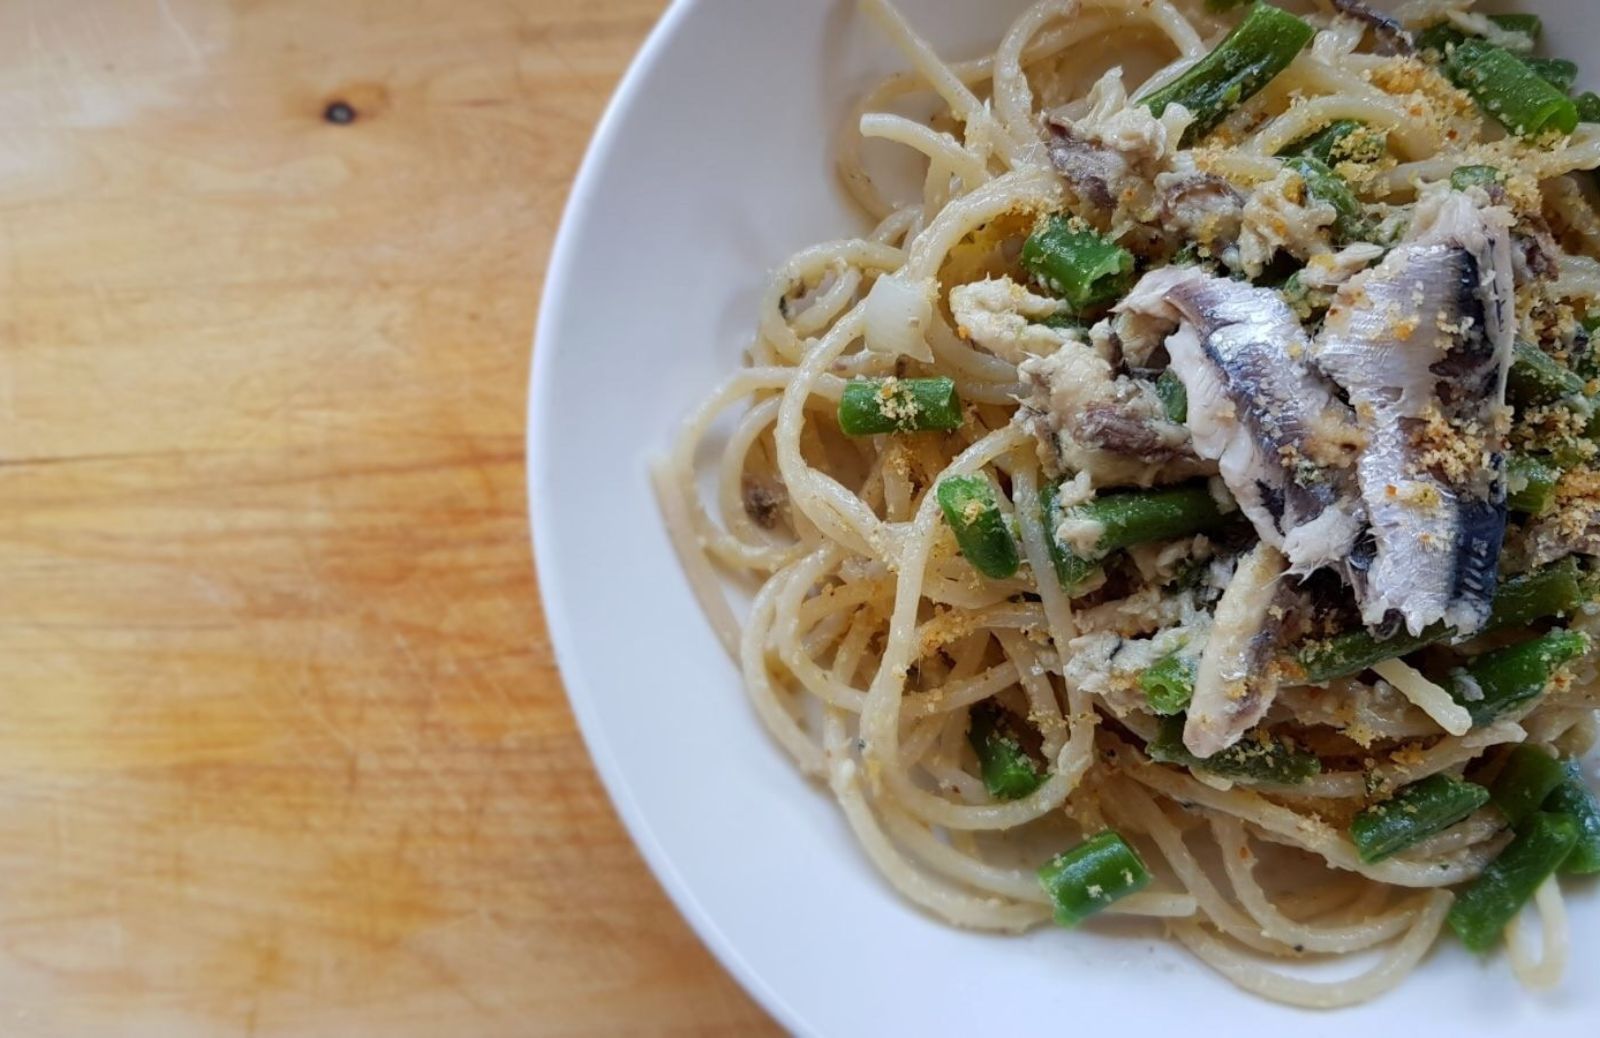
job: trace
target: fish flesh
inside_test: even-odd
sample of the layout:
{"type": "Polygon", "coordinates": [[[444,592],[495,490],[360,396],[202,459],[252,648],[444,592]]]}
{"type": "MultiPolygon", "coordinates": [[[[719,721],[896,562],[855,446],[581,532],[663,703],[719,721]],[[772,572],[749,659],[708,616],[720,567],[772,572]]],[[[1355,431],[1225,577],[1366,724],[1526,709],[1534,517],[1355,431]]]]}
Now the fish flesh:
{"type": "Polygon", "coordinates": [[[1278,676],[1272,659],[1293,594],[1291,583],[1281,580],[1286,572],[1286,560],[1279,550],[1260,542],[1248,555],[1244,556],[1216,608],[1215,616],[1199,663],[1183,733],[1184,744],[1196,757],[1207,758],[1235,744],[1241,736],[1263,718],[1276,695],[1278,676]]]}
{"type": "Polygon", "coordinates": [[[1310,340],[1278,291],[1210,275],[1194,267],[1161,269],[1145,276],[1117,309],[1170,317],[1177,326],[1166,342],[1171,368],[1183,382],[1188,396],[1188,425],[1197,455],[1217,461],[1222,478],[1263,541],[1287,555],[1290,571],[1300,576],[1327,565],[1349,576],[1347,564],[1363,526],[1364,512],[1354,482],[1353,462],[1363,441],[1352,411],[1336,397],[1330,384],[1309,365],[1310,340]]]}
{"type": "Polygon", "coordinates": [[[1509,212],[1480,204],[1467,193],[1441,190],[1420,200],[1408,237],[1376,266],[1341,285],[1313,348],[1314,364],[1342,387],[1371,438],[1357,463],[1357,477],[1371,526],[1374,555],[1357,597],[1365,623],[1376,628],[1402,622],[1413,635],[1439,620],[1464,635],[1477,631],[1488,618],[1506,520],[1504,456],[1509,417],[1504,398],[1515,327],[1509,212]]]}
{"type": "Polygon", "coordinates": [[[1068,337],[1052,355],[1025,359],[1017,369],[1028,392],[1022,399],[1022,421],[1041,442],[1049,469],[1089,473],[1098,486],[1146,486],[1205,473],[1206,468],[1195,455],[1185,426],[1169,420],[1158,396],[1148,383],[1117,374],[1108,360],[1087,343],[1068,337]]]}

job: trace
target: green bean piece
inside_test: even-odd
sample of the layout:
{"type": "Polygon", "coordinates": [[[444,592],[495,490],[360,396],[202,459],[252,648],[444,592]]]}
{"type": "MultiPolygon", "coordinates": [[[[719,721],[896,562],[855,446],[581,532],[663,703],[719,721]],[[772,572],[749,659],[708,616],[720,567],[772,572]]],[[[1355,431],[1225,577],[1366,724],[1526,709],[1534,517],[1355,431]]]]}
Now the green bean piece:
{"type": "Polygon", "coordinates": [[[1473,883],[1458,895],[1447,916],[1447,922],[1469,949],[1475,952],[1485,952],[1495,945],[1508,923],[1571,852],[1578,839],[1578,825],[1565,815],[1538,813],[1501,854],[1490,863],[1473,883]]]}
{"type": "Polygon", "coordinates": [[[1059,585],[1069,594],[1097,568],[1097,563],[1078,556],[1061,544],[1054,534],[1062,518],[1062,511],[1058,506],[1060,484],[1048,484],[1040,491],[1041,520],[1047,546],[1059,585]]]}
{"type": "Polygon", "coordinates": [[[978,759],[982,778],[989,794],[997,799],[1014,800],[1030,795],[1045,779],[1044,771],[1026,752],[1004,723],[1002,712],[987,703],[972,708],[969,717],[968,740],[978,759]]]}
{"type": "Polygon", "coordinates": [[[1038,881],[1053,904],[1055,921],[1062,926],[1073,927],[1122,898],[1143,889],[1150,881],[1150,874],[1136,851],[1115,830],[1105,830],[1073,849],[1059,855],[1038,870],[1038,881]]]}
{"type": "Polygon", "coordinates": [[[1555,630],[1525,642],[1483,654],[1472,659],[1466,668],[1452,676],[1448,689],[1453,699],[1467,710],[1475,726],[1483,726],[1543,694],[1560,667],[1588,651],[1590,639],[1580,632],[1555,630]]]}
{"type": "Polygon", "coordinates": [[[1593,123],[1600,122],[1600,94],[1590,91],[1586,91],[1581,93],[1574,98],[1574,104],[1581,122],[1593,123]]]}
{"type": "Polygon", "coordinates": [[[1292,142],[1279,153],[1286,157],[1304,156],[1314,158],[1332,167],[1342,162],[1368,163],[1381,158],[1387,150],[1387,132],[1375,129],[1357,120],[1343,119],[1332,122],[1315,132],[1292,142]]]}
{"type": "Polygon", "coordinates": [[[1193,658],[1174,653],[1162,658],[1141,673],[1138,679],[1139,686],[1152,710],[1159,715],[1165,716],[1183,713],[1192,698],[1197,665],[1193,658]]]}
{"type": "Polygon", "coordinates": [[[1519,827],[1541,809],[1542,804],[1568,776],[1561,763],[1551,754],[1536,746],[1518,744],[1507,754],[1501,769],[1489,789],[1492,801],[1514,827],[1519,827]]]}
{"type": "Polygon", "coordinates": [[[1507,457],[1506,464],[1507,506],[1513,511],[1535,516],[1543,515],[1554,502],[1556,488],[1562,475],[1561,469],[1542,456],[1514,452],[1507,457]]]}
{"type": "Polygon", "coordinates": [[[1322,161],[1310,156],[1296,156],[1286,160],[1285,165],[1301,176],[1308,194],[1314,199],[1325,202],[1333,207],[1336,217],[1332,227],[1336,243],[1341,244],[1364,239],[1372,233],[1362,205],[1343,178],[1322,161]]]}
{"type": "Polygon", "coordinates": [[[1301,784],[1322,770],[1319,758],[1270,735],[1263,727],[1247,733],[1234,745],[1206,758],[1197,757],[1184,745],[1182,737],[1186,719],[1182,714],[1162,718],[1156,736],[1146,745],[1146,752],[1153,761],[1180,765],[1192,769],[1198,768],[1222,777],[1283,785],[1301,784]]]}
{"type": "Polygon", "coordinates": [[[1593,596],[1584,586],[1576,559],[1569,557],[1540,569],[1501,581],[1492,602],[1491,613],[1484,631],[1499,630],[1526,626],[1536,620],[1569,614],[1593,596]]]}
{"type": "Polygon", "coordinates": [[[1530,13],[1508,13],[1506,14],[1492,14],[1487,17],[1494,24],[1505,31],[1520,33],[1528,37],[1530,44],[1538,41],[1542,33],[1542,21],[1539,15],[1530,13]]]}
{"type": "Polygon", "coordinates": [[[1020,563],[1016,542],[1009,529],[992,484],[981,475],[947,477],[939,483],[936,492],[937,502],[954,534],[961,553],[980,574],[996,579],[1004,579],[1015,575],[1020,563]]]}
{"type": "Polygon", "coordinates": [[[1171,103],[1182,104],[1195,118],[1181,142],[1185,148],[1214,128],[1230,111],[1249,99],[1285,69],[1314,36],[1314,29],[1306,22],[1278,8],[1256,0],[1240,23],[1218,46],[1172,82],[1139,100],[1159,117],[1171,103]]]}
{"type": "MultiPolygon", "coordinates": [[[[1502,580],[1493,600],[1491,614],[1484,631],[1526,626],[1534,620],[1569,613],[1591,597],[1582,586],[1575,560],[1570,557],[1536,571],[1502,580]]],[[[1437,623],[1416,636],[1403,631],[1381,639],[1364,630],[1354,630],[1328,639],[1311,641],[1297,652],[1297,659],[1306,672],[1305,681],[1318,684],[1357,673],[1380,661],[1400,657],[1446,638],[1452,629],[1437,623]]]]}
{"type": "Polygon", "coordinates": [[[1585,386],[1583,378],[1566,369],[1541,349],[1521,339],[1514,344],[1513,359],[1507,382],[1507,397],[1515,406],[1522,407],[1551,403],[1565,398],[1582,396],[1585,386]]]}
{"type": "MultiPolygon", "coordinates": [[[[1440,21],[1415,33],[1413,38],[1418,51],[1435,51],[1442,57],[1447,56],[1451,49],[1464,40],[1474,37],[1448,21],[1440,21]]],[[[1529,30],[1528,19],[1537,24],[1538,15],[1490,15],[1490,20],[1508,31],[1522,34],[1526,39],[1516,42],[1506,41],[1509,45],[1506,49],[1517,55],[1530,53],[1542,27],[1536,24],[1529,30]]]]}
{"type": "Polygon", "coordinates": [[[1537,137],[1551,130],[1567,135],[1577,127],[1578,115],[1574,102],[1545,80],[1525,62],[1504,49],[1474,37],[1457,42],[1449,51],[1444,70],[1452,80],[1474,98],[1478,105],[1520,137],[1537,137]]]}
{"type": "Polygon", "coordinates": [[[1167,540],[1214,531],[1227,521],[1208,487],[1203,484],[1112,493],[1064,510],[1056,509],[1054,492],[1046,497],[1051,507],[1046,510],[1045,527],[1060,583],[1069,590],[1083,580],[1105,557],[1115,551],[1140,543],[1167,540]],[[1082,554],[1057,540],[1056,529],[1066,520],[1099,526],[1099,534],[1092,550],[1082,554]]]}
{"type": "Polygon", "coordinates": [[[1182,380],[1170,368],[1162,372],[1155,382],[1155,390],[1162,404],[1164,412],[1169,420],[1181,424],[1186,422],[1188,409],[1187,390],[1182,380]]]}
{"type": "Polygon", "coordinates": [[[1502,182],[1504,178],[1503,173],[1495,167],[1484,165],[1467,165],[1456,168],[1450,175],[1449,184],[1453,189],[1461,191],[1473,186],[1485,187],[1502,182]]]}
{"type": "Polygon", "coordinates": [[[1079,313],[1118,297],[1126,286],[1135,265],[1132,253],[1087,227],[1076,227],[1070,218],[1056,214],[1046,220],[1024,243],[1021,255],[1022,266],[1039,286],[1064,300],[1072,312],[1079,313]]]}
{"type": "Polygon", "coordinates": [[[957,429],[963,422],[962,407],[953,380],[946,377],[904,379],[890,378],[856,378],[846,383],[838,409],[838,419],[843,433],[853,436],[957,429]]]}
{"type": "Polygon", "coordinates": [[[1483,806],[1490,798],[1490,792],[1482,787],[1441,773],[1402,788],[1391,798],[1357,813],[1350,826],[1350,834],[1362,861],[1371,865],[1456,824],[1483,806]]]}
{"type": "Polygon", "coordinates": [[[1600,873],[1600,802],[1584,781],[1577,761],[1569,759],[1565,763],[1566,778],[1547,799],[1544,806],[1546,810],[1571,817],[1577,824],[1579,831],[1578,841],[1561,867],[1561,871],[1568,874],[1589,875],[1600,873]]]}
{"type": "Polygon", "coordinates": [[[1537,75],[1562,93],[1568,93],[1575,82],[1579,69],[1575,63],[1566,59],[1535,57],[1526,57],[1522,59],[1537,75]]]}
{"type": "Polygon", "coordinates": [[[1441,21],[1416,32],[1412,36],[1418,52],[1432,51],[1437,53],[1441,59],[1447,56],[1452,49],[1463,40],[1467,38],[1467,34],[1447,21],[1441,21]]]}

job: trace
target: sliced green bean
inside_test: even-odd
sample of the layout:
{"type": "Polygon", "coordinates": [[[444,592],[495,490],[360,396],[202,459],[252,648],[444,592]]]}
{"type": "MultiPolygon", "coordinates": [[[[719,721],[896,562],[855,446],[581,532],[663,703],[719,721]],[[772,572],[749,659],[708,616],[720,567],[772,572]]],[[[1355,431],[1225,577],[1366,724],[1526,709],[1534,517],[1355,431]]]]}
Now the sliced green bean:
{"type": "Polygon", "coordinates": [[[1584,379],[1564,368],[1540,348],[1519,339],[1514,345],[1513,358],[1507,381],[1507,398],[1516,406],[1521,407],[1552,403],[1565,398],[1582,396],[1585,386],[1584,379]]]}
{"type": "Polygon", "coordinates": [[[1453,699],[1467,710],[1475,726],[1483,726],[1543,694],[1560,667],[1588,651],[1590,639],[1580,632],[1555,630],[1525,642],[1475,657],[1464,670],[1452,676],[1448,689],[1453,699]]]}
{"type": "Polygon", "coordinates": [[[954,534],[961,553],[980,574],[996,579],[1004,579],[1015,575],[1020,563],[1016,542],[1008,526],[993,487],[985,477],[973,475],[947,477],[939,483],[936,491],[937,501],[954,534]]]}
{"type": "Polygon", "coordinates": [[[1571,817],[1579,828],[1579,839],[1560,869],[1565,873],[1585,875],[1600,874],[1600,802],[1584,781],[1577,761],[1568,759],[1565,763],[1566,778],[1547,799],[1544,806],[1546,810],[1571,817]]]}
{"type": "MultiPolygon", "coordinates": [[[[1569,613],[1591,597],[1581,584],[1576,561],[1568,558],[1536,571],[1503,580],[1497,590],[1485,631],[1525,626],[1535,620],[1569,613]]],[[[1359,672],[1382,660],[1400,657],[1450,636],[1451,628],[1435,623],[1416,636],[1403,631],[1383,639],[1365,630],[1354,630],[1330,638],[1308,642],[1296,654],[1309,683],[1323,683],[1359,672]]]]}
{"type": "Polygon", "coordinates": [[[1162,372],[1155,382],[1155,390],[1162,404],[1164,412],[1169,420],[1181,424],[1186,422],[1188,408],[1187,391],[1184,383],[1170,368],[1162,372]]]}
{"type": "Polygon", "coordinates": [[[1336,215],[1332,228],[1337,245],[1362,240],[1371,234],[1371,227],[1362,205],[1343,178],[1322,161],[1310,156],[1295,156],[1285,161],[1285,166],[1300,174],[1307,192],[1312,198],[1332,205],[1336,215]]]}
{"type": "Polygon", "coordinates": [[[1111,493],[1065,510],[1055,508],[1055,490],[1046,495],[1045,527],[1058,577],[1063,587],[1070,590],[1085,578],[1110,553],[1136,544],[1171,539],[1214,531],[1227,521],[1207,486],[1202,484],[1111,493]],[[1056,533],[1063,520],[1099,527],[1093,548],[1081,553],[1057,540],[1056,533]]]}
{"type": "Polygon", "coordinates": [[[981,704],[970,711],[968,739],[979,761],[980,773],[989,794],[997,799],[1012,800],[1030,795],[1046,778],[1044,770],[1029,756],[1003,722],[1002,712],[987,704],[981,704]]]}
{"type": "Polygon", "coordinates": [[[1489,790],[1493,802],[1513,826],[1520,826],[1532,816],[1567,777],[1565,769],[1555,757],[1537,746],[1519,745],[1511,749],[1489,790]]]}
{"type": "Polygon", "coordinates": [[[1542,34],[1542,21],[1539,15],[1531,13],[1506,13],[1504,14],[1492,14],[1487,17],[1494,24],[1505,31],[1520,33],[1528,37],[1530,44],[1537,42],[1542,34]]]}
{"type": "Polygon", "coordinates": [[[1486,631],[1524,627],[1536,620],[1567,615],[1592,598],[1592,594],[1585,586],[1576,560],[1570,557],[1534,571],[1503,580],[1495,594],[1486,631]]]}
{"type": "Polygon", "coordinates": [[[1350,825],[1350,834],[1362,861],[1370,864],[1388,857],[1461,821],[1488,802],[1491,792],[1480,786],[1442,774],[1436,774],[1401,789],[1391,798],[1359,812],[1350,825]]]}
{"type": "Polygon", "coordinates": [[[1383,157],[1387,149],[1387,133],[1350,118],[1332,122],[1315,132],[1292,142],[1279,153],[1286,157],[1304,156],[1314,158],[1332,167],[1342,162],[1368,163],[1383,157]]]}
{"type": "Polygon", "coordinates": [[[1507,457],[1506,466],[1507,506],[1514,511],[1534,516],[1545,514],[1554,502],[1556,489],[1563,471],[1543,456],[1523,453],[1514,453],[1507,457]]]}
{"type": "Polygon", "coordinates": [[[1481,875],[1457,897],[1446,920],[1467,947],[1476,952],[1485,952],[1495,945],[1509,922],[1570,853],[1578,840],[1578,826],[1570,817],[1539,812],[1501,854],[1487,865],[1481,875]]]}
{"type": "Polygon", "coordinates": [[[1024,241],[1021,257],[1022,266],[1039,286],[1064,300],[1074,312],[1082,312],[1118,297],[1127,285],[1134,266],[1132,253],[1089,228],[1077,226],[1067,217],[1055,214],[1024,241]]]}
{"type": "Polygon", "coordinates": [[[1139,675],[1138,682],[1153,712],[1165,716],[1182,713],[1187,708],[1192,697],[1197,669],[1196,661],[1191,657],[1174,653],[1160,659],[1139,675]]]}
{"type": "Polygon", "coordinates": [[[1575,81],[1579,71],[1578,67],[1574,62],[1558,58],[1526,57],[1522,59],[1537,75],[1562,93],[1569,92],[1575,81]]]}
{"type": "Polygon", "coordinates": [[[1150,874],[1136,851],[1115,830],[1105,830],[1073,849],[1057,856],[1037,871],[1038,881],[1053,904],[1055,921],[1062,926],[1073,927],[1122,898],[1143,889],[1150,881],[1150,874]]]}
{"type": "Polygon", "coordinates": [[[1187,719],[1181,714],[1164,718],[1159,724],[1157,736],[1147,744],[1146,751],[1152,760],[1200,769],[1223,777],[1286,785],[1300,784],[1320,772],[1321,764],[1318,758],[1270,735],[1263,728],[1248,732],[1234,745],[1203,759],[1196,756],[1184,745],[1182,733],[1187,719]]]}
{"type": "Polygon", "coordinates": [[[1467,38],[1450,47],[1444,70],[1454,82],[1472,96],[1479,106],[1519,136],[1537,137],[1551,130],[1564,134],[1570,133],[1577,127],[1578,115],[1573,101],[1545,80],[1524,61],[1505,49],[1475,38],[1467,38]]]}
{"type": "Polygon", "coordinates": [[[1450,175],[1449,183],[1452,188],[1459,191],[1474,186],[1485,187],[1502,182],[1504,178],[1503,173],[1495,167],[1484,165],[1467,165],[1456,168],[1450,175]]]}
{"type": "Polygon", "coordinates": [[[900,379],[899,378],[854,379],[846,383],[838,409],[838,419],[843,433],[855,436],[934,430],[951,430],[959,427],[963,420],[961,403],[953,380],[947,377],[900,379]]]}
{"type": "Polygon", "coordinates": [[[1253,4],[1238,26],[1212,51],[1172,82],[1139,100],[1159,117],[1171,103],[1182,104],[1195,118],[1181,142],[1186,147],[1213,129],[1228,113],[1254,95],[1283,71],[1312,39],[1315,31],[1309,24],[1294,15],[1259,1],[1253,4]]]}

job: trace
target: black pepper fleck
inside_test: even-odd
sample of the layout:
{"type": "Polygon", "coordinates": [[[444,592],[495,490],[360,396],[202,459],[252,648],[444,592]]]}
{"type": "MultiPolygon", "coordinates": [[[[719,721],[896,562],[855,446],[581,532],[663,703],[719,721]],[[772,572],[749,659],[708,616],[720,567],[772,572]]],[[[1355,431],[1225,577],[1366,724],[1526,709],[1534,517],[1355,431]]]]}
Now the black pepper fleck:
{"type": "Polygon", "coordinates": [[[324,110],[323,117],[325,121],[337,125],[347,125],[353,123],[357,117],[357,111],[346,102],[341,100],[336,100],[329,103],[324,110]]]}

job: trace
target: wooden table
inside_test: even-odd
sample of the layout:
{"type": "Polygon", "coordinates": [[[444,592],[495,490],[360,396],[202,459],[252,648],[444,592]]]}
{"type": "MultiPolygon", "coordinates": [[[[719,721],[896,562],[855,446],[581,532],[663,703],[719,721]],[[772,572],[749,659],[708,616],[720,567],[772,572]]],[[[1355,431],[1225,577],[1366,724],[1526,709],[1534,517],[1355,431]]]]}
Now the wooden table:
{"type": "Polygon", "coordinates": [[[523,414],[530,339],[551,235],[593,121],[663,0],[0,0],[0,650],[0,1036],[452,1035],[754,1033],[772,1026],[705,953],[647,874],[597,784],[563,698],[535,595],[524,511],[523,414]]]}

